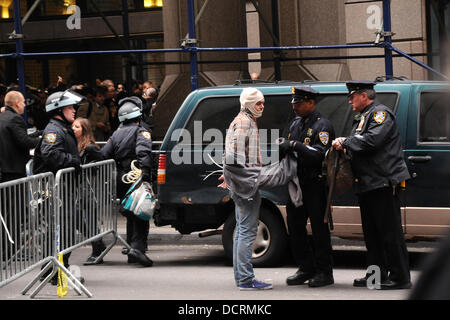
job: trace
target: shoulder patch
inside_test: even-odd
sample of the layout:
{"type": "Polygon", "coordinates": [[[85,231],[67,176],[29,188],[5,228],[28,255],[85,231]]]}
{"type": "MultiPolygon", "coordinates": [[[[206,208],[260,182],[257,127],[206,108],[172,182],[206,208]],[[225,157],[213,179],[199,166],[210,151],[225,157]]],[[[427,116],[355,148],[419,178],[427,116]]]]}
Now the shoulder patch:
{"type": "Polygon", "coordinates": [[[151,135],[149,131],[141,131],[141,133],[144,137],[145,139],[149,140],[151,139],[151,135]]]}
{"type": "Polygon", "coordinates": [[[374,114],[374,119],[378,124],[382,124],[386,118],[386,112],[384,111],[376,111],[374,114]]]}
{"type": "Polygon", "coordinates": [[[327,145],[329,141],[329,133],[324,131],[323,131],[319,133],[319,138],[323,145],[327,145]]]}
{"type": "Polygon", "coordinates": [[[56,141],[56,137],[57,137],[56,133],[47,133],[45,136],[45,138],[46,142],[50,144],[54,144],[56,141]]]}

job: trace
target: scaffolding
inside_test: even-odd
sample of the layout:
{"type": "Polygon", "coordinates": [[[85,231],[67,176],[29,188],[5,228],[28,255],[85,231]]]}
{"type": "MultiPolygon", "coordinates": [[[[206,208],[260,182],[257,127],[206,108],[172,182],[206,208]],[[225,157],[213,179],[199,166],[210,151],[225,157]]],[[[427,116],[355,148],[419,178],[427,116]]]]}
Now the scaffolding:
{"type": "MultiPolygon", "coordinates": [[[[176,52],[189,54],[191,89],[195,90],[199,87],[198,80],[198,64],[203,63],[212,63],[208,62],[197,61],[197,53],[201,52],[226,51],[238,51],[257,52],[268,51],[281,52],[289,50],[318,50],[341,49],[370,48],[384,48],[385,72],[385,76],[387,80],[394,78],[393,71],[393,53],[405,58],[437,75],[448,81],[447,76],[432,68],[419,60],[395,47],[392,43],[391,16],[391,0],[383,0],[383,25],[377,33],[375,43],[344,45],[293,46],[251,47],[202,48],[198,47],[195,26],[203,11],[208,2],[207,0],[201,9],[197,18],[195,17],[194,0],[187,0],[188,18],[188,33],[186,37],[183,41],[180,48],[156,49],[129,49],[128,39],[129,39],[126,1],[122,1],[124,14],[123,18],[125,39],[124,50],[73,51],[63,52],[39,52],[41,53],[24,52],[23,47],[23,41],[22,26],[25,22],[40,0],[36,0],[23,20],[21,20],[20,7],[20,0],[14,0],[14,31],[9,38],[16,40],[16,52],[8,54],[1,54],[0,58],[12,58],[16,60],[19,88],[22,93],[25,93],[24,58],[28,57],[43,56],[82,55],[111,54],[120,54],[124,55],[150,53],[163,53],[176,52]]],[[[338,59],[355,58],[354,56],[326,57],[327,60],[338,59]]],[[[129,69],[129,62],[127,62],[127,81],[130,76],[129,69]]],[[[273,60],[281,61],[286,60],[275,57],[273,60]]],[[[276,36],[272,35],[276,43],[278,43],[276,36]]],[[[118,36],[113,29],[112,31],[118,39],[118,36]]],[[[306,58],[311,60],[315,60],[319,58],[306,58]]],[[[223,60],[222,63],[232,62],[223,60]]],[[[182,64],[185,62],[172,62],[182,64]]],[[[378,56],[367,56],[370,57],[380,57],[378,56]]]]}

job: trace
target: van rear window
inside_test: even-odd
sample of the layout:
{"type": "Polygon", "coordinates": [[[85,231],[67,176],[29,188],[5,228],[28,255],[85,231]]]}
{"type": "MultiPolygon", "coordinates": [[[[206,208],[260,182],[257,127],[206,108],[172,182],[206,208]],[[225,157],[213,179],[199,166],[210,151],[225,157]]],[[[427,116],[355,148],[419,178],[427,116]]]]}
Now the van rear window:
{"type": "Polygon", "coordinates": [[[420,99],[419,124],[419,142],[432,143],[450,143],[450,97],[449,93],[439,92],[422,92],[420,99]]]}

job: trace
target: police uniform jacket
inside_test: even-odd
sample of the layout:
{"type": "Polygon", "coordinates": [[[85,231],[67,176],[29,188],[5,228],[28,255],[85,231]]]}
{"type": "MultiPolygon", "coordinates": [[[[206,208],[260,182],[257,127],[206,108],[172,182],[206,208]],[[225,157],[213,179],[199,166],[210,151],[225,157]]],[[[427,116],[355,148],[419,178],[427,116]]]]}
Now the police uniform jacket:
{"type": "Polygon", "coordinates": [[[354,185],[356,193],[361,193],[398,184],[403,181],[409,179],[410,177],[403,155],[400,136],[395,120],[395,116],[389,108],[376,102],[373,102],[360,113],[356,116],[353,125],[351,134],[342,144],[348,151],[351,157],[352,170],[354,175],[354,185]]]}
{"type": "Polygon", "coordinates": [[[113,159],[116,161],[119,171],[126,172],[130,171],[130,165],[133,160],[137,160],[139,168],[150,173],[152,163],[151,159],[152,141],[150,132],[136,123],[128,123],[126,124],[121,124],[108,141],[101,151],[104,158],[109,159],[113,159]]]}
{"type": "Polygon", "coordinates": [[[39,141],[39,138],[33,138],[27,135],[27,130],[23,119],[12,107],[6,107],[6,111],[0,115],[0,168],[1,172],[11,174],[18,174],[26,177],[25,166],[30,157],[29,150],[37,145],[39,141]]]}
{"type": "Polygon", "coordinates": [[[81,162],[78,150],[77,141],[74,133],[70,125],[60,119],[52,118],[44,130],[41,141],[35,151],[34,168],[35,173],[41,173],[50,171],[54,173],[61,169],[79,166],[81,162]]]}
{"type": "Polygon", "coordinates": [[[315,110],[308,117],[296,117],[290,125],[288,139],[296,141],[294,148],[298,155],[298,173],[301,185],[304,185],[318,180],[322,175],[322,164],[326,152],[331,145],[331,143],[335,136],[334,129],[330,121],[322,116],[319,112],[315,110]]]}

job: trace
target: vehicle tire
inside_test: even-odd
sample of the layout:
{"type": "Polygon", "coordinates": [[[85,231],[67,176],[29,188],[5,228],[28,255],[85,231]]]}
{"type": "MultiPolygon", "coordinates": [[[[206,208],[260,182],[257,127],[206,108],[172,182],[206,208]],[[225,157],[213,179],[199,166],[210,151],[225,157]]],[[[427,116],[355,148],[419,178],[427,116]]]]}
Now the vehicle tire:
{"type": "MultiPolygon", "coordinates": [[[[261,207],[257,235],[253,246],[252,261],[253,266],[258,267],[273,267],[281,265],[287,255],[288,243],[288,237],[282,220],[276,216],[277,213],[265,207],[261,207]]],[[[233,255],[233,244],[236,221],[234,212],[229,215],[229,216],[225,222],[222,234],[222,241],[226,256],[230,262],[232,261],[233,255]]]]}

